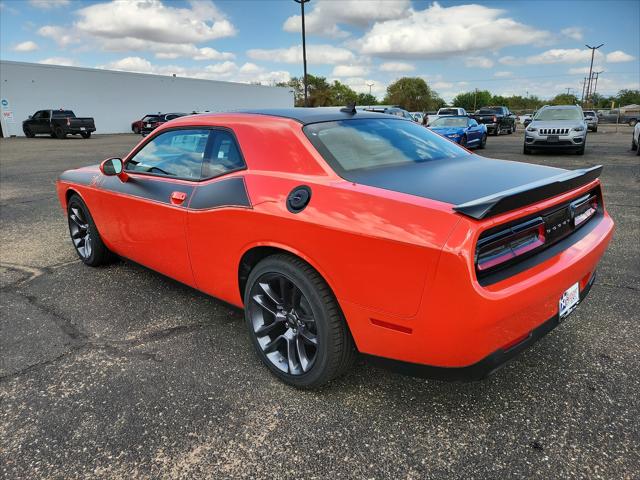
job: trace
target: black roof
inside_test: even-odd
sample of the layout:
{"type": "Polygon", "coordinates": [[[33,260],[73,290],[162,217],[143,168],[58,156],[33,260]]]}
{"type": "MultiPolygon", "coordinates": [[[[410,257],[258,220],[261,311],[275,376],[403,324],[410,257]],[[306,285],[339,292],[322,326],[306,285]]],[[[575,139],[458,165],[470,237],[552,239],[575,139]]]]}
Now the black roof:
{"type": "Polygon", "coordinates": [[[237,113],[243,113],[263,115],[280,117],[292,119],[304,125],[315,123],[354,119],[380,118],[399,119],[403,119],[395,115],[390,115],[382,113],[359,110],[354,114],[342,111],[340,107],[321,107],[309,108],[300,107],[296,108],[269,109],[249,110],[242,110],[237,113]]]}

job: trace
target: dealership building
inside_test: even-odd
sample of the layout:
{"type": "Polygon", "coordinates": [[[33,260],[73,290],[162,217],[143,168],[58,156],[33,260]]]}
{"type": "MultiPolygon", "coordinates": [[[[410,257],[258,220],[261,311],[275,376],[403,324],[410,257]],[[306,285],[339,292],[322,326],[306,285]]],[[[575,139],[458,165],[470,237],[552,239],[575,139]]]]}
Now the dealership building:
{"type": "Polygon", "coordinates": [[[0,61],[0,123],[2,136],[23,136],[22,121],[38,110],[51,109],[73,110],[76,115],[95,118],[96,133],[120,133],[131,132],[131,123],[147,114],[177,112],[216,112],[255,108],[280,108],[294,106],[293,92],[288,88],[147,74],[8,61],[0,61]]]}

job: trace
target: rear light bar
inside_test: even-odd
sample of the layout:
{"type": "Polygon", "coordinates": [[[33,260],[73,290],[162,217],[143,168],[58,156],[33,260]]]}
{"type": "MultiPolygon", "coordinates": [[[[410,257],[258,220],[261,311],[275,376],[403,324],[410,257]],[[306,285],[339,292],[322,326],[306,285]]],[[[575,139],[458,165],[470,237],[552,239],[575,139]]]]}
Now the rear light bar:
{"type": "Polygon", "coordinates": [[[508,265],[519,261],[565,238],[585,224],[597,214],[599,207],[598,195],[592,192],[571,202],[540,213],[537,217],[516,224],[490,230],[496,233],[485,232],[485,236],[481,236],[477,244],[475,259],[476,270],[479,276],[483,276],[508,265]]]}
{"type": "Polygon", "coordinates": [[[479,241],[476,253],[476,263],[478,271],[482,272],[512,260],[544,245],[546,240],[545,233],[545,224],[541,216],[537,218],[498,232],[479,241]]]}

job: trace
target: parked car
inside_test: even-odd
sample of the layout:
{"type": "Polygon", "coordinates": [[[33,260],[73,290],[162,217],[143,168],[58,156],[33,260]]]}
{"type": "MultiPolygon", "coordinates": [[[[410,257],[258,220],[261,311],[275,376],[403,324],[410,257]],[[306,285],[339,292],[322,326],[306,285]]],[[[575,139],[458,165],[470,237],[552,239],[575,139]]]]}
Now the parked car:
{"type": "Polygon", "coordinates": [[[94,119],[90,117],[76,117],[73,111],[60,109],[58,110],[48,109],[50,110],[41,110],[36,112],[23,122],[23,132],[28,138],[32,138],[39,134],[47,134],[53,137],[60,139],[66,138],[67,134],[80,135],[87,140],[91,135],[96,129],[94,119]]]}
{"type": "MultiPolygon", "coordinates": [[[[244,309],[249,338],[263,364],[278,378],[297,387],[318,387],[346,371],[360,351],[374,361],[405,367],[415,374],[452,379],[481,379],[544,336],[570,314],[589,292],[598,263],[612,236],[614,225],[603,204],[599,166],[571,171],[547,166],[483,158],[410,121],[392,115],[335,108],[293,108],[183,117],[161,126],[123,158],[109,158],[98,165],[65,171],[57,181],[57,194],[67,216],[72,244],[84,265],[98,266],[114,255],[122,256],[244,309]]],[[[252,368],[237,356],[234,368],[252,368]]],[[[576,322],[564,328],[581,328],[576,322]]]]}
{"type": "Polygon", "coordinates": [[[532,118],[532,114],[522,114],[524,115],[519,115],[517,118],[518,123],[519,123],[524,126],[528,125],[530,122],[532,118]],[[527,121],[528,119],[528,123],[527,121]]]}
{"type": "Polygon", "coordinates": [[[442,116],[466,116],[467,114],[466,110],[464,108],[456,107],[444,107],[439,109],[436,115],[439,117],[442,116]]]}
{"type": "Polygon", "coordinates": [[[632,150],[635,150],[637,155],[640,155],[640,122],[637,122],[634,127],[633,133],[632,136],[632,150]]]}
{"type": "Polygon", "coordinates": [[[155,118],[157,116],[152,116],[151,121],[143,123],[140,133],[145,136],[152,132],[156,128],[165,123],[171,120],[188,115],[185,113],[168,113],[166,114],[160,114],[155,118]]]}
{"type": "Polygon", "coordinates": [[[406,110],[399,107],[372,107],[368,108],[361,109],[364,111],[381,113],[393,115],[408,119],[414,121],[415,120],[412,114],[406,110]]]}
{"type": "Polygon", "coordinates": [[[511,113],[507,107],[503,106],[490,106],[479,109],[473,116],[478,122],[486,125],[488,132],[494,135],[498,135],[503,132],[510,134],[516,131],[516,119],[515,115],[511,113]]]}
{"type": "Polygon", "coordinates": [[[563,106],[545,106],[538,110],[533,120],[526,129],[523,150],[523,154],[531,154],[532,150],[549,148],[562,149],[573,151],[579,155],[583,155],[585,151],[587,134],[587,126],[581,107],[574,105],[565,105],[563,106]]]}
{"type": "Polygon", "coordinates": [[[597,132],[598,128],[598,117],[595,111],[591,110],[583,111],[584,115],[585,121],[587,125],[588,129],[594,132],[597,132]]]}
{"type": "Polygon", "coordinates": [[[487,129],[486,125],[480,124],[474,119],[464,116],[443,116],[433,121],[428,128],[442,136],[451,140],[465,147],[482,149],[485,147],[487,138],[487,129]]]}
{"type": "Polygon", "coordinates": [[[147,114],[142,119],[132,122],[131,127],[132,131],[136,134],[140,134],[144,125],[147,124],[152,124],[158,123],[160,118],[160,114],[147,114]]]}
{"type": "Polygon", "coordinates": [[[412,116],[414,121],[421,124],[424,122],[425,114],[422,112],[410,112],[410,113],[412,116]]]}

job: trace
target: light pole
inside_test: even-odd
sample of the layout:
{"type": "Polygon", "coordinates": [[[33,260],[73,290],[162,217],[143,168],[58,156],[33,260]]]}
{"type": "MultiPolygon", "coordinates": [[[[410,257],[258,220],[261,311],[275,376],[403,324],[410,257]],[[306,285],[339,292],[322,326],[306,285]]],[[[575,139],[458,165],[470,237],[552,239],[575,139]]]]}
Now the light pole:
{"type": "Polygon", "coordinates": [[[303,78],[304,88],[304,106],[307,107],[308,106],[307,83],[307,71],[306,48],[305,21],[304,4],[311,0],[294,0],[295,2],[300,4],[301,8],[302,39],[303,53],[304,79],[303,78]]]}
{"type": "Polygon", "coordinates": [[[595,83],[592,94],[591,93],[592,100],[595,95],[597,90],[597,84],[599,76],[599,74],[604,73],[604,71],[600,71],[598,72],[594,72],[595,78],[595,83]]]}
{"type": "Polygon", "coordinates": [[[604,43],[594,47],[592,47],[588,45],[584,45],[588,48],[591,49],[592,52],[590,65],[589,76],[587,91],[586,96],[586,101],[588,102],[591,91],[592,73],[595,51],[604,45],[604,43]]]}
{"type": "MultiPolygon", "coordinates": [[[[366,83],[366,84],[369,88],[369,95],[371,98],[372,92],[371,94],[372,90],[372,86],[375,84],[372,82],[370,83],[366,83]]],[[[369,109],[371,106],[372,105],[369,105],[369,109]]]]}

